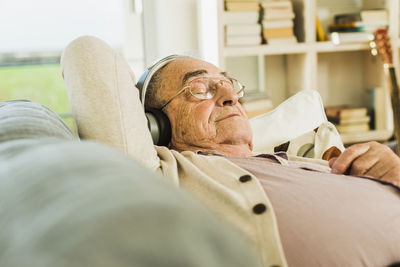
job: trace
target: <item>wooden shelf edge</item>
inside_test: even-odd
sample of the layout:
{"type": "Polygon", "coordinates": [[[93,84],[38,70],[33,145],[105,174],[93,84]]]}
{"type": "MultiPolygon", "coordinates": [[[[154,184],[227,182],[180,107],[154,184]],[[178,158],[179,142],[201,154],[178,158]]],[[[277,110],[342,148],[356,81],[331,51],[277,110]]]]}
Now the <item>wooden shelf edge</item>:
{"type": "Polygon", "coordinates": [[[313,44],[316,52],[321,52],[319,53],[328,52],[332,52],[351,51],[358,51],[369,50],[370,48],[369,44],[365,42],[359,43],[352,43],[336,45],[329,41],[325,41],[327,42],[317,42],[313,44]]]}
{"type": "Polygon", "coordinates": [[[223,56],[227,57],[232,56],[232,57],[245,56],[270,55],[300,54],[305,53],[311,52],[320,53],[329,53],[351,51],[365,51],[370,49],[369,44],[367,43],[352,43],[346,44],[336,45],[329,41],[324,42],[303,43],[293,44],[271,45],[238,46],[224,47],[223,50],[223,56]]]}
{"type": "Polygon", "coordinates": [[[344,144],[350,144],[363,142],[374,141],[386,141],[393,135],[392,131],[388,130],[370,130],[372,131],[361,133],[354,133],[340,134],[341,137],[344,144]]]}

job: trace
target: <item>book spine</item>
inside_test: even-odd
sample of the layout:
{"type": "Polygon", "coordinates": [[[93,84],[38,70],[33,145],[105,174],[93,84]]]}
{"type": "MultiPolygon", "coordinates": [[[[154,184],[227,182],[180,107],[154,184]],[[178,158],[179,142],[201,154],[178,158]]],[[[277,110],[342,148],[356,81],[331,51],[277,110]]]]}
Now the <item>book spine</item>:
{"type": "Polygon", "coordinates": [[[259,6],[258,3],[254,2],[225,2],[225,10],[228,11],[257,11],[259,10],[259,6]]]}
{"type": "Polygon", "coordinates": [[[261,31],[261,25],[259,24],[252,24],[248,25],[225,25],[226,33],[228,36],[233,35],[260,35],[261,31]]]}
{"type": "Polygon", "coordinates": [[[259,14],[257,11],[249,11],[235,12],[231,12],[225,11],[223,14],[223,19],[225,23],[225,24],[229,25],[246,24],[258,24],[259,14]]]}
{"type": "Polygon", "coordinates": [[[316,16],[316,27],[317,41],[326,41],[326,36],[324,32],[323,28],[318,16],[316,16]]]}

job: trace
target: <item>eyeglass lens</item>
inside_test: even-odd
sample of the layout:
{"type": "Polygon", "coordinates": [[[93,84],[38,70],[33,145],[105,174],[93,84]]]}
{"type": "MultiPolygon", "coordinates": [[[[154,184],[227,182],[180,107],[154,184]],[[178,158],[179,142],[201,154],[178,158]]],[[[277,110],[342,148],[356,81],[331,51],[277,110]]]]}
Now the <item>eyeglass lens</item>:
{"type": "Polygon", "coordinates": [[[189,85],[190,90],[193,95],[197,97],[202,97],[204,96],[208,98],[212,97],[215,93],[218,87],[219,86],[217,85],[226,87],[231,88],[239,95],[239,97],[243,96],[242,91],[243,86],[236,80],[234,79],[229,80],[225,79],[216,79],[204,78],[200,78],[192,81],[189,85]]]}

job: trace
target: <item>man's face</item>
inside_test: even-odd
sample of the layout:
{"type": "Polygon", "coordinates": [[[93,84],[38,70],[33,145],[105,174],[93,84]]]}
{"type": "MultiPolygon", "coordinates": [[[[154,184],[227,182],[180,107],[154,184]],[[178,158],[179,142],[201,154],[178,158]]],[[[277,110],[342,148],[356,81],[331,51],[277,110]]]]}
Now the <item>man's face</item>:
{"type": "MultiPolygon", "coordinates": [[[[238,101],[238,97],[235,91],[231,88],[227,86],[218,86],[215,95],[210,99],[201,100],[193,96],[188,89],[171,101],[164,110],[167,114],[170,120],[172,129],[172,136],[170,146],[179,150],[190,149],[217,149],[219,145],[248,145],[250,150],[252,149],[252,134],[248,119],[243,109],[238,101]]],[[[188,85],[193,79],[206,76],[213,76],[224,78],[224,73],[214,65],[201,60],[190,58],[181,58],[173,61],[166,66],[159,75],[164,84],[161,94],[162,99],[166,101],[172,97],[184,87],[188,85]]]]}

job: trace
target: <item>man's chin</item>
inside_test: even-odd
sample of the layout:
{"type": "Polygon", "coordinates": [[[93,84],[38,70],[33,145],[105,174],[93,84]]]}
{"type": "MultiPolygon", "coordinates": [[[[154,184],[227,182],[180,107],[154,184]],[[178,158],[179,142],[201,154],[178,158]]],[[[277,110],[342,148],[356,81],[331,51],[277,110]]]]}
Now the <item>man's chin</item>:
{"type": "MultiPolygon", "coordinates": [[[[237,120],[236,123],[223,123],[222,120],[217,130],[217,136],[226,138],[222,138],[230,142],[235,143],[239,141],[240,142],[244,140],[251,142],[252,138],[252,132],[249,124],[247,120],[240,119],[240,117],[236,117],[238,118],[232,118],[235,120],[237,120]]],[[[232,121],[232,119],[226,120],[227,122],[230,120],[232,121]]]]}

